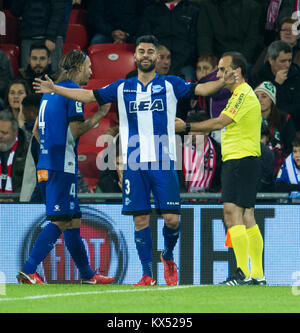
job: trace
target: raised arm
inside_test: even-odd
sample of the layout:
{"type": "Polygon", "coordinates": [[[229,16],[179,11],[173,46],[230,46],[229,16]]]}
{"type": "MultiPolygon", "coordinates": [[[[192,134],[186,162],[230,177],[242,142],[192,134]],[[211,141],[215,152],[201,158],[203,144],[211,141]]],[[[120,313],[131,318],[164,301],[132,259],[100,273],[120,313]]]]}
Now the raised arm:
{"type": "Polygon", "coordinates": [[[239,79],[238,75],[235,70],[230,72],[225,72],[225,74],[216,81],[210,81],[205,83],[197,84],[195,88],[195,95],[200,96],[207,96],[215,94],[218,91],[226,86],[234,83],[239,79]]]}
{"type": "Polygon", "coordinates": [[[225,81],[222,79],[218,79],[220,80],[207,82],[205,83],[197,84],[195,88],[195,95],[200,96],[207,96],[215,94],[216,92],[225,87],[225,81]]]}
{"type": "Polygon", "coordinates": [[[46,80],[43,80],[36,78],[34,82],[33,81],[33,86],[36,93],[55,93],[57,94],[68,98],[74,100],[84,103],[96,102],[96,98],[95,98],[92,90],[89,90],[77,88],[67,88],[54,84],[54,82],[47,76],[49,75],[45,75],[46,80]]]}

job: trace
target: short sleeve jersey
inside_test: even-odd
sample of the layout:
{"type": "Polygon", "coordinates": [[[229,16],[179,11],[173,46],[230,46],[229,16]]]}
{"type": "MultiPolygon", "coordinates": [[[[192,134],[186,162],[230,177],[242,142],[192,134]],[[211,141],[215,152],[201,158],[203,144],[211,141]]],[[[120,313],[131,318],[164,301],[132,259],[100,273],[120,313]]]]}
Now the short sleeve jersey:
{"type": "Polygon", "coordinates": [[[118,106],[120,134],[123,160],[125,164],[129,163],[131,158],[138,162],[156,162],[167,159],[172,160],[176,160],[175,120],[177,107],[177,101],[181,98],[189,98],[193,93],[194,84],[175,76],[166,76],[156,74],[155,78],[145,86],[136,77],[124,80],[118,80],[106,87],[101,89],[94,90],[95,97],[100,105],[111,102],[117,102],[118,106]]]}
{"type": "Polygon", "coordinates": [[[224,128],[221,133],[222,160],[224,161],[232,159],[239,159],[250,156],[260,156],[261,118],[261,106],[252,88],[246,83],[241,83],[234,91],[225,108],[222,112],[233,120],[233,122],[224,128]]]}
{"type": "MultiPolygon", "coordinates": [[[[38,117],[39,124],[40,144],[40,151],[37,169],[41,170],[42,169],[61,171],[74,174],[78,172],[77,150],[79,139],[74,139],[70,128],[69,123],[73,121],[84,121],[84,113],[83,104],[69,99],[53,93],[49,94],[44,94],[40,105],[38,117]]],[[[81,87],[71,81],[62,81],[58,85],[69,88],[79,88],[81,87]]]]}

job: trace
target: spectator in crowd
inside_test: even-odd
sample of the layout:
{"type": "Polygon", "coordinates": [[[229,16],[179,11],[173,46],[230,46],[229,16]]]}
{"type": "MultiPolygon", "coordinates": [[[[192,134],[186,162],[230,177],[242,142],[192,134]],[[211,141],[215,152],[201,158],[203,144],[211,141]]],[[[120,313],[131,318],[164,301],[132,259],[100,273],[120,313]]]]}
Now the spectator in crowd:
{"type": "MultiPolygon", "coordinates": [[[[210,118],[215,118],[219,116],[222,111],[225,107],[232,93],[229,89],[223,88],[214,94],[210,96],[206,97],[200,96],[196,99],[191,99],[191,109],[199,111],[204,110],[210,118]]],[[[217,66],[218,64],[218,59],[212,54],[206,54],[199,57],[197,61],[196,68],[196,81],[199,83],[205,83],[210,81],[214,81],[218,80],[217,74],[218,70],[217,66]]],[[[216,141],[220,143],[220,130],[209,133],[216,141]]]]}
{"type": "MultiPolygon", "coordinates": [[[[293,55],[292,60],[293,63],[298,65],[300,68],[300,50],[299,35],[294,34],[292,30],[292,26],[298,21],[289,17],[285,17],[281,22],[279,28],[279,39],[285,42],[291,46],[293,55]]],[[[268,48],[266,47],[259,56],[251,70],[251,76],[254,75],[261,70],[264,65],[265,61],[267,60],[266,57],[268,48]]]]}
{"type": "Polygon", "coordinates": [[[1,50],[0,51],[0,110],[4,110],[4,100],[5,92],[7,88],[9,81],[11,81],[13,77],[13,74],[11,64],[6,54],[1,50]]]}
{"type": "Polygon", "coordinates": [[[63,46],[63,41],[67,28],[67,23],[65,19],[66,15],[66,4],[65,0],[37,0],[33,1],[29,0],[12,0],[10,10],[13,15],[18,18],[21,17],[22,19],[20,30],[21,48],[21,67],[25,68],[28,63],[28,57],[30,52],[30,48],[33,43],[40,41],[44,43],[51,53],[52,65],[52,70],[57,71],[59,62],[62,56],[63,46]]]}
{"type": "Polygon", "coordinates": [[[32,94],[25,97],[22,102],[22,106],[21,111],[24,117],[24,130],[28,144],[28,148],[24,170],[24,175],[20,195],[20,202],[29,202],[42,203],[43,201],[38,185],[36,171],[36,167],[38,160],[40,148],[40,144],[33,135],[32,133],[34,126],[35,121],[37,117],[41,99],[43,95],[39,94],[32,94]]]}
{"type": "Polygon", "coordinates": [[[14,117],[18,122],[19,127],[22,128],[24,124],[24,121],[21,113],[20,112],[21,105],[23,98],[30,94],[30,90],[27,84],[27,82],[21,79],[15,79],[10,82],[8,86],[7,91],[5,98],[5,105],[8,110],[12,113],[14,117]]]}
{"type": "Polygon", "coordinates": [[[270,82],[265,81],[255,88],[255,92],[259,100],[261,105],[262,119],[262,123],[266,125],[270,132],[270,139],[268,143],[268,147],[273,150],[275,155],[274,176],[276,176],[284,160],[292,151],[292,143],[296,135],[294,123],[290,115],[279,111],[276,105],[276,87],[270,82]]]}
{"type": "MultiPolygon", "coordinates": [[[[190,130],[188,140],[184,141],[182,156],[182,168],[178,172],[181,191],[188,192],[218,192],[221,188],[221,169],[222,161],[220,144],[213,139],[209,134],[209,132],[191,131],[190,130]]],[[[210,118],[206,115],[197,112],[191,112],[186,121],[190,123],[203,121],[210,118]]]]}
{"type": "Polygon", "coordinates": [[[30,89],[34,94],[34,90],[32,84],[35,78],[44,78],[45,74],[46,74],[53,78],[54,74],[52,70],[51,63],[50,51],[48,49],[44,44],[40,43],[36,43],[31,45],[30,50],[28,61],[28,65],[24,68],[19,68],[19,72],[17,77],[26,80],[30,89]]]}
{"type": "Polygon", "coordinates": [[[292,14],[300,10],[300,5],[298,0],[264,0],[265,4],[264,5],[265,9],[264,14],[265,16],[264,20],[265,24],[265,44],[268,45],[274,41],[277,37],[278,33],[280,30],[280,24],[283,18],[288,17],[292,17],[296,19],[292,14]]]}
{"type": "Polygon", "coordinates": [[[293,143],[293,151],[286,159],[280,169],[276,179],[275,187],[275,191],[280,192],[299,192],[297,193],[291,193],[291,197],[296,198],[300,198],[300,142],[300,138],[296,137],[293,143]]]}
{"type": "Polygon", "coordinates": [[[151,0],[91,0],[88,7],[88,25],[92,38],[90,44],[115,43],[134,43],[136,38],[136,31],[139,25],[140,18],[145,7],[153,1],[151,0]]]}
{"type": "Polygon", "coordinates": [[[169,0],[157,0],[156,3],[145,9],[138,32],[138,36],[145,35],[153,35],[170,50],[172,63],[171,66],[170,73],[182,76],[187,80],[194,80],[194,70],[196,59],[196,50],[195,46],[196,42],[196,27],[199,9],[197,4],[194,3],[187,0],[177,0],[173,1],[169,0]]]}
{"type": "Polygon", "coordinates": [[[1,178],[0,187],[0,191],[3,193],[16,193],[20,192],[23,176],[25,161],[28,147],[23,130],[18,128],[18,124],[12,113],[4,109],[0,114],[0,180],[1,178]]]}
{"type": "Polygon", "coordinates": [[[40,102],[42,95],[40,94],[30,94],[23,99],[21,103],[21,109],[20,111],[24,120],[24,126],[22,129],[24,130],[27,141],[30,142],[35,121],[37,117],[39,108],[40,106],[40,102]]]}
{"type": "Polygon", "coordinates": [[[262,123],[261,134],[261,140],[260,144],[261,150],[261,154],[260,158],[261,164],[261,176],[258,185],[258,192],[272,192],[274,188],[274,183],[275,177],[274,173],[275,163],[275,156],[274,151],[268,148],[271,138],[271,134],[269,128],[266,124],[262,123]]]}
{"type": "Polygon", "coordinates": [[[300,130],[300,102],[299,98],[300,82],[300,71],[298,66],[292,63],[292,49],[290,45],[280,40],[274,42],[268,47],[267,56],[267,60],[261,70],[256,75],[252,77],[250,83],[253,88],[255,88],[264,81],[271,81],[276,88],[276,105],[280,111],[291,115],[295,125],[296,131],[300,130]]]}
{"type": "Polygon", "coordinates": [[[249,64],[253,64],[259,52],[263,47],[263,41],[260,34],[260,8],[254,0],[204,0],[200,2],[199,17],[197,27],[197,47],[199,56],[208,53],[212,53],[219,58],[225,52],[234,50],[240,52],[246,57],[249,64]]]}

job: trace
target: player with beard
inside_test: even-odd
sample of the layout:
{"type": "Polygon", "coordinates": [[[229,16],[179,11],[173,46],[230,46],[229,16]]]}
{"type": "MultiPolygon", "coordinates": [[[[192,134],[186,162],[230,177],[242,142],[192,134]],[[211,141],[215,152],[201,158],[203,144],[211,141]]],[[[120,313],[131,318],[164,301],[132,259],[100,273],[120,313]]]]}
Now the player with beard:
{"type": "MultiPolygon", "coordinates": [[[[38,117],[35,124],[33,132],[40,144],[40,150],[37,171],[38,180],[42,194],[45,200],[47,220],[52,222],[46,225],[37,237],[33,248],[21,271],[17,274],[17,278],[20,283],[35,284],[44,284],[43,278],[36,272],[38,266],[48,255],[63,231],[64,241],[80,273],[81,283],[90,284],[104,284],[111,283],[114,279],[96,273],[90,266],[86,250],[80,234],[81,214],[77,193],[78,181],[77,177],[78,171],[78,161],[77,149],[80,136],[95,126],[108,111],[109,105],[102,107],[92,116],[85,120],[82,103],[73,101],[56,94],[44,94],[40,106],[38,117]]],[[[83,51],[74,50],[67,53],[60,62],[61,72],[58,79],[58,86],[72,88],[80,88],[79,84],[87,84],[91,73],[91,62],[89,58],[83,51]]]]}
{"type": "Polygon", "coordinates": [[[49,75],[52,79],[55,77],[54,73],[51,67],[51,61],[50,52],[48,48],[44,44],[40,43],[36,43],[31,46],[30,50],[30,54],[28,60],[28,66],[25,68],[20,68],[17,77],[26,80],[32,92],[34,92],[32,85],[35,78],[44,78],[45,74],[49,75]]]}
{"type": "Polygon", "coordinates": [[[134,237],[138,255],[142,265],[142,278],[135,286],[156,285],[152,270],[152,238],[149,224],[151,210],[150,195],[151,191],[154,197],[155,207],[164,220],[163,230],[164,248],[161,254],[161,259],[163,263],[165,280],[168,285],[176,285],[178,281],[178,272],[174,260],[173,251],[180,235],[180,195],[178,177],[175,169],[176,153],[175,122],[177,100],[183,98],[190,98],[194,95],[208,95],[223,87],[226,81],[234,80],[231,73],[218,81],[210,82],[203,85],[197,85],[175,76],[158,75],[155,71],[155,67],[158,55],[158,41],[154,36],[149,35],[138,37],[134,56],[138,70],[138,76],[130,78],[118,80],[104,88],[92,90],[70,89],[54,84],[50,78],[46,77],[46,81],[37,79],[34,85],[37,92],[44,93],[55,93],[82,102],[87,103],[96,101],[101,105],[116,101],[118,105],[120,136],[123,165],[122,193],[123,197],[123,214],[133,216],[135,230],[134,237]]]}

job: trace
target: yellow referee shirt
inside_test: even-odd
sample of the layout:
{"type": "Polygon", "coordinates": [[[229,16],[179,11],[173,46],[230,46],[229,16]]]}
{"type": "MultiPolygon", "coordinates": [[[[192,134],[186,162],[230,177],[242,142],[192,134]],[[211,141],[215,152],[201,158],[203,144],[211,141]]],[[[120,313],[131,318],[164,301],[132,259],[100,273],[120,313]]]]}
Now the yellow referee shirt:
{"type": "Polygon", "coordinates": [[[261,108],[260,103],[251,87],[246,83],[241,83],[234,91],[225,108],[222,112],[233,120],[233,122],[221,130],[221,140],[222,160],[224,161],[232,159],[238,159],[250,156],[260,156],[261,120],[261,108]]]}

